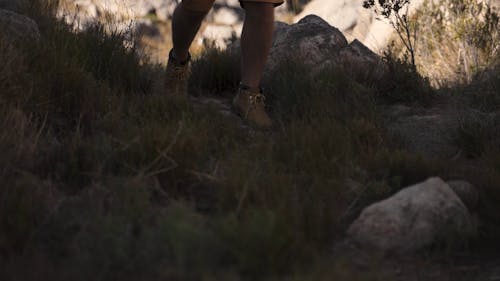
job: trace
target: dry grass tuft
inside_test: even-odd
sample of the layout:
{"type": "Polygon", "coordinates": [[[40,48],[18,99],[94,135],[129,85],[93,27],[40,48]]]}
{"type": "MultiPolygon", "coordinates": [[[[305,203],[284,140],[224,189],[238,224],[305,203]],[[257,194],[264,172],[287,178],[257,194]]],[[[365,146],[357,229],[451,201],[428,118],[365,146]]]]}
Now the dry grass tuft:
{"type": "Polygon", "coordinates": [[[415,17],[414,21],[418,27],[417,51],[417,60],[419,71],[425,76],[430,78],[434,86],[440,87],[468,83],[472,81],[475,74],[489,67],[499,51],[498,47],[500,40],[499,17],[491,8],[486,1],[478,0],[448,0],[438,3],[426,2],[415,17]]]}

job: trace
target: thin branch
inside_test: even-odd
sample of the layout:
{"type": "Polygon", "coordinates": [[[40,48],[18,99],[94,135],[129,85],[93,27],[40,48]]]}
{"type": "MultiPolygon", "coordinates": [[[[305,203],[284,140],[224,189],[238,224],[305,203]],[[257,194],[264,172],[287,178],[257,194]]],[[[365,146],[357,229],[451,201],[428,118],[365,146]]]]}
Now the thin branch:
{"type": "MultiPolygon", "coordinates": [[[[183,122],[179,120],[179,126],[174,136],[174,137],[167,147],[161,151],[158,152],[158,156],[149,164],[142,170],[141,174],[146,174],[146,170],[147,171],[151,169],[163,158],[169,160],[172,164],[173,166],[177,167],[177,163],[170,157],[167,155],[176,143],[183,129],[183,122]]],[[[169,169],[171,168],[167,168],[167,170],[169,169]]]]}

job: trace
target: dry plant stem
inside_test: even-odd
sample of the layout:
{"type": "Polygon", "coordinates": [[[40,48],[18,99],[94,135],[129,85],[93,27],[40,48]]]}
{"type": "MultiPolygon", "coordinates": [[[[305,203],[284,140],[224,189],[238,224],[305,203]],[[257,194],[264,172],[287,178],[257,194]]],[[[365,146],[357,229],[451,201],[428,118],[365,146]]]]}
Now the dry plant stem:
{"type": "Polygon", "coordinates": [[[411,59],[411,63],[414,68],[416,68],[415,55],[415,48],[414,43],[416,40],[416,31],[414,29],[413,38],[410,29],[410,24],[407,17],[408,13],[409,6],[407,4],[405,12],[402,17],[398,12],[394,13],[396,18],[396,22],[391,21],[391,25],[395,28],[400,39],[409,53],[411,59]]]}
{"type": "Polygon", "coordinates": [[[179,121],[179,126],[172,140],[166,148],[158,152],[158,156],[138,174],[143,175],[147,178],[166,172],[179,166],[176,161],[167,155],[171,150],[176,143],[183,129],[183,121],[179,121]],[[162,158],[167,160],[170,162],[170,166],[161,169],[155,170],[151,170],[162,158]]]}

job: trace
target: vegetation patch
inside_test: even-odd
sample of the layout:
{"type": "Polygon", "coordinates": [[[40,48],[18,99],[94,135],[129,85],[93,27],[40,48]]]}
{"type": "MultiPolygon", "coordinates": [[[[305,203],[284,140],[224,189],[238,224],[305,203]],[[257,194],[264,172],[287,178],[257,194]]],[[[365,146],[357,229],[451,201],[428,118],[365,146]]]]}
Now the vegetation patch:
{"type": "MultiPolygon", "coordinates": [[[[322,280],[327,276],[339,276],[340,280],[379,280],[371,275],[359,274],[338,260],[330,267],[332,245],[343,238],[347,226],[365,206],[388,196],[409,185],[437,175],[446,178],[459,173],[481,188],[483,204],[479,213],[482,221],[481,236],[489,246],[500,233],[498,212],[500,177],[500,149],[489,125],[479,134],[475,125],[465,126],[458,140],[474,157],[474,169],[465,169],[466,163],[451,163],[446,159],[427,159],[399,148],[385,130],[380,108],[389,103],[425,104],[432,91],[425,79],[399,62],[394,62],[392,74],[379,84],[355,80],[337,67],[326,68],[313,79],[302,64],[284,62],[270,77],[267,87],[269,110],[277,125],[272,132],[252,131],[214,108],[177,100],[161,92],[156,84],[162,70],[139,56],[136,49],[123,43],[124,35],[106,32],[98,25],[82,32],[74,32],[43,8],[28,11],[41,27],[42,39],[36,46],[29,43],[17,46],[0,39],[0,242],[1,280],[89,280],[99,278],[105,280],[241,280],[270,279],[322,280]]],[[[212,95],[228,98],[238,82],[238,59],[233,53],[209,49],[194,61],[190,92],[192,96],[212,95]]],[[[496,86],[498,75],[493,75],[490,82],[496,86]]]]}

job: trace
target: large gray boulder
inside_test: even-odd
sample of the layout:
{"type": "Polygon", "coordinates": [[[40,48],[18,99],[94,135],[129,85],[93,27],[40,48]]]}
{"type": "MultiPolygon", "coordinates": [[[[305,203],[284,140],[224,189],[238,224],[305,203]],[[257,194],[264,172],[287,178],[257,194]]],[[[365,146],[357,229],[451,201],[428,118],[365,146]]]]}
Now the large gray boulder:
{"type": "Polygon", "coordinates": [[[373,71],[374,69],[383,70],[381,58],[363,45],[362,43],[356,40],[349,44],[343,34],[337,28],[332,26],[318,16],[311,15],[304,18],[297,23],[292,25],[279,22],[276,23],[275,35],[272,48],[271,48],[266,71],[266,76],[270,74],[284,61],[297,61],[309,68],[313,76],[324,68],[333,66],[354,68],[373,71]]]}
{"type": "Polygon", "coordinates": [[[371,11],[363,8],[363,0],[350,0],[342,1],[320,0],[314,0],[305,6],[303,11],[293,19],[296,23],[303,18],[312,14],[317,15],[323,18],[330,24],[338,28],[351,40],[357,39],[373,50],[377,51],[385,46],[388,35],[392,34],[392,29],[390,25],[384,22],[376,20],[376,15],[371,11]]]}
{"type": "MultiPolygon", "coordinates": [[[[317,15],[323,18],[329,23],[338,28],[351,40],[357,39],[376,53],[381,53],[386,47],[394,31],[391,25],[386,20],[377,20],[377,15],[371,10],[363,8],[363,0],[346,0],[342,1],[322,0],[313,0],[305,6],[302,12],[293,19],[296,23],[305,17],[312,14],[317,15]]],[[[410,15],[414,14],[417,9],[422,6],[423,0],[412,0],[410,6],[410,15]]]]}
{"type": "Polygon", "coordinates": [[[297,22],[308,15],[313,14],[322,17],[330,24],[337,27],[344,32],[348,32],[350,36],[353,35],[353,37],[358,38],[365,35],[368,28],[374,20],[375,15],[368,10],[363,8],[363,0],[332,1],[330,0],[313,0],[305,6],[301,13],[294,18],[294,21],[297,22]],[[360,27],[360,26],[364,26],[364,32],[359,32],[360,27]]]}
{"type": "Polygon", "coordinates": [[[439,178],[431,178],[426,181],[406,188],[389,198],[365,208],[359,217],[352,223],[347,232],[349,239],[356,243],[369,248],[374,248],[386,252],[406,253],[420,250],[437,242],[457,243],[462,242],[474,234],[476,230],[472,218],[464,204],[449,186],[439,178]]]}
{"type": "Polygon", "coordinates": [[[336,28],[330,25],[325,21],[319,17],[315,16],[308,16],[297,23],[292,25],[288,25],[284,23],[277,23],[275,31],[274,41],[270,53],[268,64],[268,69],[272,69],[281,61],[292,58],[295,60],[299,60],[311,66],[317,66],[330,59],[342,49],[348,46],[348,42],[342,33],[336,28]]]}
{"type": "Polygon", "coordinates": [[[3,36],[3,38],[7,38],[14,41],[21,40],[38,41],[40,38],[40,32],[37,24],[33,20],[28,17],[16,13],[8,10],[0,9],[0,32],[3,36]]]}

